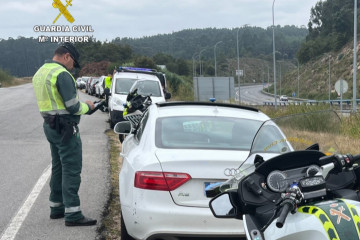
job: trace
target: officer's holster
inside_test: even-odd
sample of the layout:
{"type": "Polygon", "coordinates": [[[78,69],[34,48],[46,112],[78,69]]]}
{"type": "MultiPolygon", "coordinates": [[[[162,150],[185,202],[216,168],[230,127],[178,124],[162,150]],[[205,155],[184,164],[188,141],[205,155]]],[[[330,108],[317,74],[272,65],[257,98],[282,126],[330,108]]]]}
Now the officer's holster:
{"type": "Polygon", "coordinates": [[[75,132],[76,134],[76,129],[75,127],[77,124],[73,122],[70,122],[66,119],[57,114],[55,115],[49,115],[44,117],[45,122],[50,126],[50,128],[54,129],[58,132],[57,133],[61,135],[61,142],[64,143],[68,142],[74,134],[75,132]]]}

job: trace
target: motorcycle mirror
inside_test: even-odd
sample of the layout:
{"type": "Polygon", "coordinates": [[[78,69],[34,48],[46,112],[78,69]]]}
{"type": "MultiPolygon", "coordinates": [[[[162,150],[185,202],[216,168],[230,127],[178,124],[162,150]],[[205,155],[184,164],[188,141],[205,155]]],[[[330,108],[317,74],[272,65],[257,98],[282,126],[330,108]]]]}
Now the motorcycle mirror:
{"type": "Polygon", "coordinates": [[[170,99],[172,95],[170,94],[172,93],[166,92],[165,93],[165,98],[166,100],[170,99]]]}
{"type": "Polygon", "coordinates": [[[129,135],[131,131],[131,125],[129,121],[121,121],[123,122],[118,122],[114,127],[114,132],[118,134],[120,134],[129,135]]]}
{"type": "Polygon", "coordinates": [[[315,150],[319,151],[320,149],[319,144],[317,143],[314,144],[306,148],[305,150],[315,150]]]}
{"type": "Polygon", "coordinates": [[[233,204],[231,200],[231,194],[237,194],[237,192],[225,192],[218,195],[209,202],[209,205],[211,210],[213,214],[216,218],[235,218],[238,216],[238,212],[236,207],[233,204]]]}
{"type": "Polygon", "coordinates": [[[254,160],[254,164],[256,168],[261,164],[265,161],[264,160],[262,156],[257,154],[256,155],[254,160]]]}

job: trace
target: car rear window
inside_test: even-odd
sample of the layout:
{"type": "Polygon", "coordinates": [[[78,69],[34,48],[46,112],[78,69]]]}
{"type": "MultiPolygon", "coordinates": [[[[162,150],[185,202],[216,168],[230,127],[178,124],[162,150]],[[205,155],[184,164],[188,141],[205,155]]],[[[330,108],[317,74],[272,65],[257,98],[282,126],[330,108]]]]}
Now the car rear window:
{"type": "Polygon", "coordinates": [[[179,117],[169,117],[159,118],[156,123],[156,136],[155,138],[156,146],[160,148],[191,149],[205,149],[244,150],[249,151],[254,137],[262,122],[254,120],[246,119],[222,117],[198,116],[183,116],[179,117]]]}
{"type": "Polygon", "coordinates": [[[136,80],[137,79],[130,79],[120,78],[116,78],[115,93],[118,94],[122,94],[126,95],[128,94],[130,89],[136,80]]]}

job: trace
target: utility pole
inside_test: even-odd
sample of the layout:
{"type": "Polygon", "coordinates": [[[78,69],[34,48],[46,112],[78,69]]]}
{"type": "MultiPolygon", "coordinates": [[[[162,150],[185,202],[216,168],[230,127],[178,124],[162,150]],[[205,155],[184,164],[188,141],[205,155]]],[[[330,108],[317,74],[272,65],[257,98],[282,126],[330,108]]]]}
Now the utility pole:
{"type": "Polygon", "coordinates": [[[276,66],[275,49],[275,44],[274,27],[275,29],[274,22],[274,6],[275,0],[273,1],[272,10],[272,16],[273,24],[272,28],[273,36],[273,64],[274,80],[274,95],[275,105],[275,109],[277,109],[277,101],[276,84],[276,66]]]}
{"type": "Polygon", "coordinates": [[[329,90],[328,88],[329,93],[328,91],[329,99],[329,106],[331,106],[330,102],[331,100],[331,64],[330,59],[331,55],[329,55],[329,75],[328,86],[329,90]]]}
{"type": "Polygon", "coordinates": [[[217,76],[217,72],[216,57],[216,46],[221,43],[223,42],[221,41],[220,41],[216,43],[214,47],[214,52],[215,66],[215,78],[217,76]]]}
{"type": "MultiPolygon", "coordinates": [[[[239,32],[240,28],[238,28],[237,33],[237,64],[238,64],[237,68],[238,84],[239,101],[239,105],[241,103],[240,86],[241,85],[240,80],[240,68],[239,51],[239,32]]],[[[249,26],[249,24],[245,24],[241,26],[242,28],[245,27],[249,26]]]]}
{"type": "Polygon", "coordinates": [[[353,60],[353,105],[353,112],[356,113],[357,111],[356,91],[357,89],[356,84],[357,86],[357,0],[354,0],[354,41],[353,60]]]}

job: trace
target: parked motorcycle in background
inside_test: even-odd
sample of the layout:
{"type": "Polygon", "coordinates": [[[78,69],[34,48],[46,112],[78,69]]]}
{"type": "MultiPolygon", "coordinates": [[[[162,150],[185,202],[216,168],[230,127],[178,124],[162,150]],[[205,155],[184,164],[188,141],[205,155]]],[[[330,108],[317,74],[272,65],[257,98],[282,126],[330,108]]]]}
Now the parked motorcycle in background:
{"type": "Polygon", "coordinates": [[[236,172],[232,178],[213,189],[221,193],[210,201],[210,207],[215,217],[222,218],[235,218],[243,220],[247,240],[271,240],[280,239],[285,240],[360,239],[360,206],[358,190],[359,169],[357,164],[360,160],[360,155],[351,155],[358,149],[347,142],[348,139],[341,135],[341,121],[337,114],[331,110],[311,113],[294,115],[270,120],[264,123],[260,128],[254,139],[249,157],[236,172]]]}

